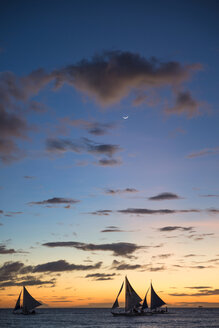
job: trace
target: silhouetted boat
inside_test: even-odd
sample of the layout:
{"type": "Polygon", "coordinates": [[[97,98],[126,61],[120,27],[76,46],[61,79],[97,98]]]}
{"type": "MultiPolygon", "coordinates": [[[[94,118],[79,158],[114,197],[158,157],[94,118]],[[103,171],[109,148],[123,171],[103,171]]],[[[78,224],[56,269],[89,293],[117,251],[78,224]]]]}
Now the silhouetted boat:
{"type": "Polygon", "coordinates": [[[124,282],[123,282],[115,301],[112,307],[111,313],[115,316],[143,316],[150,315],[153,313],[149,312],[145,312],[144,310],[148,308],[147,304],[146,303],[146,297],[145,299],[142,306],[140,303],[142,300],[139,296],[135,291],[128,280],[126,276],[125,278],[125,308],[120,311],[119,308],[119,304],[118,299],[122,291],[124,284],[124,282]]]}
{"type": "MultiPolygon", "coordinates": [[[[167,312],[167,308],[166,306],[165,310],[160,308],[166,304],[157,294],[154,289],[151,281],[151,284],[149,288],[151,289],[151,297],[150,308],[151,312],[155,314],[155,313],[158,314],[169,313],[167,312]]],[[[148,292],[147,292],[145,297],[146,297],[148,292]]]]}
{"type": "Polygon", "coordinates": [[[35,310],[34,309],[42,304],[33,298],[29,293],[25,287],[23,287],[23,294],[22,291],[21,291],[17,300],[15,307],[13,311],[13,314],[24,314],[26,315],[31,314],[35,314],[35,310]]]}

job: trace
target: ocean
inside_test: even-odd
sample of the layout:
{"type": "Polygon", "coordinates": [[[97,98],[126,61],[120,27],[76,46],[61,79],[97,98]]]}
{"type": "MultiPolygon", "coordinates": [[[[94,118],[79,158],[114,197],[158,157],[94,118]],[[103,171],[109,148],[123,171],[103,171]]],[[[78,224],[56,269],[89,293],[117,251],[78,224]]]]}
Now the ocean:
{"type": "Polygon", "coordinates": [[[111,328],[145,328],[143,327],[152,328],[214,328],[219,328],[219,309],[207,308],[191,308],[177,309],[173,308],[169,309],[169,314],[157,315],[142,317],[113,317],[110,312],[110,309],[85,309],[67,308],[63,309],[46,308],[42,309],[38,308],[36,315],[25,316],[23,315],[12,315],[12,309],[0,309],[0,328],[6,328],[10,327],[19,328],[79,328],[85,327],[96,328],[100,327],[111,328]]]}

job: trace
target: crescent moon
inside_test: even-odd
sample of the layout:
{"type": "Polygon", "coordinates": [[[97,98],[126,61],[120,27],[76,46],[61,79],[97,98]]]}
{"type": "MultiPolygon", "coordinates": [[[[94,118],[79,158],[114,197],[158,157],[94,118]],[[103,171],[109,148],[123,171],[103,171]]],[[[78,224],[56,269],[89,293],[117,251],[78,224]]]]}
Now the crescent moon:
{"type": "Polygon", "coordinates": [[[123,119],[126,119],[124,120],[128,119],[128,116],[123,116],[123,119]]]}

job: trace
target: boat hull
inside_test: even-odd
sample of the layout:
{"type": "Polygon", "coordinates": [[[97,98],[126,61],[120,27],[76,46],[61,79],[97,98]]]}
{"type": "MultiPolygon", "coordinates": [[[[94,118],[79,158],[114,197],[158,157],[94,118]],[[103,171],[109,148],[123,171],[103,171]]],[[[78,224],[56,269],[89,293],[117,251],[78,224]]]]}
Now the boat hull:
{"type": "Polygon", "coordinates": [[[150,316],[154,314],[151,312],[133,313],[121,312],[119,313],[111,312],[113,316],[124,316],[129,317],[144,316],[150,316]]]}

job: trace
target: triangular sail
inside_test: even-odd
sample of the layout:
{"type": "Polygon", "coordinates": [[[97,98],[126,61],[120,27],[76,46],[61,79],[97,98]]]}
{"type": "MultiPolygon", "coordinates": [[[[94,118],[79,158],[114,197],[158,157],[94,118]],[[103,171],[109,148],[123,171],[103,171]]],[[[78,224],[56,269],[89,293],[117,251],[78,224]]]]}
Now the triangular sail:
{"type": "Polygon", "coordinates": [[[156,293],[153,288],[152,283],[151,286],[151,309],[155,309],[162,306],[162,305],[166,304],[156,293]]]}
{"type": "Polygon", "coordinates": [[[35,308],[41,305],[41,303],[34,299],[28,292],[24,286],[23,289],[23,311],[26,312],[27,312],[34,309],[35,308]]]}
{"type": "Polygon", "coordinates": [[[20,303],[21,293],[23,292],[20,292],[19,296],[16,303],[15,307],[13,311],[15,311],[19,309],[21,309],[20,303]]]}
{"type": "Polygon", "coordinates": [[[125,279],[126,283],[126,287],[125,304],[125,311],[129,311],[136,307],[139,307],[142,300],[132,287],[127,278],[127,276],[125,279]]]}
{"type": "Polygon", "coordinates": [[[147,295],[149,291],[150,287],[149,287],[144,298],[142,306],[142,310],[145,309],[149,308],[148,307],[147,300],[147,295]]]}
{"type": "Polygon", "coordinates": [[[112,309],[118,308],[119,307],[118,298],[120,294],[121,293],[123,288],[124,282],[123,282],[119,292],[114,303],[112,307],[112,309]]]}

